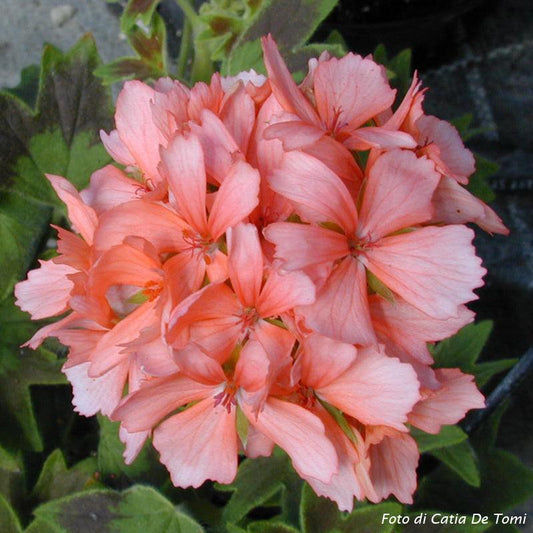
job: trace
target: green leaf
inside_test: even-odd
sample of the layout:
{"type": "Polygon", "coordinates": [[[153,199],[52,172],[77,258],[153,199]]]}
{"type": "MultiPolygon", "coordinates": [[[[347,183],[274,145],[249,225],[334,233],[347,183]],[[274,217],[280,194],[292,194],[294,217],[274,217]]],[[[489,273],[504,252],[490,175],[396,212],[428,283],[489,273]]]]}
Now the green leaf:
{"type": "Polygon", "coordinates": [[[124,57],[118,59],[98,68],[95,72],[97,76],[101,77],[104,84],[109,85],[117,82],[134,79],[145,80],[152,78],[157,77],[153,70],[152,66],[139,58],[129,57],[124,57]]]}
{"type": "Polygon", "coordinates": [[[468,185],[466,187],[471,193],[486,203],[490,203],[495,199],[495,195],[492,190],[488,182],[489,178],[498,172],[499,168],[499,165],[480,156],[475,153],[476,167],[476,172],[470,177],[468,185]]]}
{"type": "Polygon", "coordinates": [[[137,55],[129,57],[122,57],[95,69],[94,74],[102,79],[104,84],[108,85],[117,82],[132,79],[146,80],[159,78],[167,75],[166,39],[166,30],[163,19],[156,14],[152,19],[148,34],[143,28],[134,27],[128,31],[127,38],[137,55]]]}
{"type": "Polygon", "coordinates": [[[303,533],[320,533],[334,530],[339,520],[339,512],[336,504],[331,500],[317,496],[309,485],[306,483],[303,488],[300,507],[300,521],[303,533]]]}
{"type": "Polygon", "coordinates": [[[248,418],[244,414],[239,406],[237,406],[236,417],[236,425],[237,433],[241,442],[244,447],[246,447],[248,438],[249,424],[248,418]]]}
{"type": "Polygon", "coordinates": [[[127,480],[150,481],[156,484],[163,481],[166,477],[164,469],[156,458],[152,447],[148,444],[145,445],[137,457],[131,465],[126,465],[124,461],[123,454],[125,446],[119,439],[119,431],[120,423],[111,421],[106,417],[99,415],[98,420],[100,428],[100,436],[97,454],[98,471],[105,476],[107,475],[123,477],[127,480]]]}
{"type": "Polygon", "coordinates": [[[499,423],[507,405],[503,403],[476,432],[470,439],[477,456],[480,475],[480,487],[469,486],[463,479],[458,479],[455,473],[444,464],[422,479],[418,489],[414,508],[431,508],[468,514],[473,512],[486,514],[505,511],[515,507],[533,496],[533,471],[522,464],[516,456],[494,447],[499,423]]]}
{"type": "Polygon", "coordinates": [[[45,171],[66,176],[79,188],[86,186],[91,173],[110,160],[99,140],[100,128],[110,129],[112,113],[111,96],[91,73],[100,64],[94,43],[87,35],[65,55],[52,46],[46,46],[43,53],[38,93],[35,111],[11,92],[0,92],[0,187],[1,237],[4,244],[0,266],[4,273],[0,287],[0,298],[5,296],[33,261],[48,227],[53,207],[62,205],[44,175],[45,171]]]}
{"type": "Polygon", "coordinates": [[[410,49],[405,49],[400,52],[386,65],[388,69],[395,73],[391,83],[394,87],[398,89],[398,93],[396,101],[400,102],[403,97],[406,93],[412,81],[412,71],[411,67],[412,53],[410,49]]]}
{"type": "Polygon", "coordinates": [[[362,533],[385,533],[392,532],[394,526],[382,523],[385,514],[396,515],[401,514],[402,510],[402,506],[395,503],[383,503],[381,504],[364,506],[356,509],[341,522],[341,526],[338,529],[343,533],[359,532],[362,533]]]}
{"type": "Polygon", "coordinates": [[[332,45],[338,45],[341,47],[343,55],[349,52],[349,48],[347,44],[346,41],[342,35],[338,30],[333,30],[326,39],[325,44],[332,45]]]}
{"type": "Polygon", "coordinates": [[[0,376],[8,371],[14,371],[21,365],[20,352],[20,346],[30,338],[37,328],[37,324],[31,321],[28,314],[22,311],[14,305],[14,297],[9,297],[0,302],[0,376]]]}
{"type": "Polygon", "coordinates": [[[433,354],[435,359],[435,366],[442,368],[451,368],[458,367],[467,372],[471,372],[475,369],[474,365],[489,337],[492,330],[493,325],[492,321],[485,320],[475,324],[470,324],[461,329],[458,333],[453,336],[438,343],[433,350],[433,354]]]}
{"type": "Polygon", "coordinates": [[[42,468],[41,472],[32,492],[32,496],[39,502],[45,502],[51,500],[57,499],[88,488],[95,488],[96,481],[94,475],[97,469],[96,459],[92,457],[85,459],[68,470],[62,451],[58,449],[52,452],[47,458],[42,468]]]}
{"type": "MultiPolygon", "coordinates": [[[[312,35],[318,26],[327,16],[337,4],[337,0],[263,0],[260,7],[251,19],[247,21],[244,29],[236,39],[227,57],[227,61],[222,64],[222,71],[226,74],[236,74],[243,67],[247,69],[261,66],[260,38],[270,32],[274,38],[281,52],[293,72],[306,69],[308,58],[319,53],[317,47],[301,51],[302,47],[312,35]],[[251,61],[246,64],[246,59],[251,61]]],[[[343,54],[343,46],[335,43],[321,46],[343,54]]],[[[260,68],[263,73],[265,68],[260,68]]]]}
{"type": "Polygon", "coordinates": [[[289,459],[285,456],[273,456],[268,458],[246,459],[240,464],[235,481],[229,485],[217,485],[218,489],[224,491],[233,491],[234,493],[224,509],[223,516],[224,521],[237,523],[256,507],[264,503],[281,490],[283,486],[283,478],[289,470],[289,459]]]}
{"type": "Polygon", "coordinates": [[[18,279],[20,272],[20,266],[23,262],[23,258],[24,250],[16,236],[22,232],[22,227],[14,220],[0,212],[0,242],[2,242],[2,253],[0,256],[0,269],[2,273],[0,284],[0,300],[6,297],[12,290],[13,286],[18,279]]]}
{"type": "Polygon", "coordinates": [[[22,529],[19,521],[17,516],[7,500],[0,494],[0,530],[3,533],[22,533],[22,529]]]}
{"type": "Polygon", "coordinates": [[[493,325],[492,321],[485,320],[478,323],[468,325],[463,328],[455,335],[438,343],[435,347],[430,347],[434,357],[436,367],[452,368],[458,367],[463,371],[475,376],[478,387],[485,385],[493,375],[504,371],[512,367],[518,361],[514,359],[505,359],[480,363],[476,362],[491,333],[493,325]]]}
{"type": "Polygon", "coordinates": [[[514,525],[509,524],[505,524],[505,525],[500,523],[491,527],[491,528],[487,530],[487,533],[520,533],[520,529],[514,525]]]}
{"type": "Polygon", "coordinates": [[[30,389],[31,385],[46,385],[67,384],[66,380],[60,370],[62,362],[58,360],[56,355],[42,348],[36,351],[22,349],[20,356],[20,364],[16,369],[7,371],[0,376],[0,441],[8,447],[42,451],[43,445],[33,411],[31,400],[30,389]]]}
{"type": "Polygon", "coordinates": [[[467,141],[473,137],[489,130],[491,128],[471,128],[471,124],[473,119],[472,113],[467,113],[450,121],[453,126],[456,127],[463,141],[467,141]]]}
{"type": "Polygon", "coordinates": [[[247,531],[249,533],[299,533],[299,531],[291,526],[288,525],[281,522],[259,521],[249,523],[247,531]]]}
{"type": "Polygon", "coordinates": [[[389,60],[385,45],[379,44],[376,48],[373,54],[373,60],[386,67],[388,77],[393,87],[399,90],[396,99],[397,103],[401,102],[411,83],[412,79],[412,71],[411,67],[412,53],[410,49],[405,49],[401,51],[393,58],[389,60]]]}
{"type": "Polygon", "coordinates": [[[112,128],[112,106],[110,93],[103,88],[91,72],[100,64],[94,41],[86,35],[65,55],[52,46],[46,46],[43,53],[38,97],[35,112],[19,99],[5,92],[0,94],[0,190],[15,190],[39,201],[55,205],[61,204],[44,176],[43,172],[56,172],[70,178],[74,173],[74,181],[79,188],[87,183],[90,173],[101,165],[101,154],[98,161],[93,161],[94,151],[101,153],[98,130],[112,128]],[[83,183],[79,180],[83,173],[83,183]],[[88,159],[91,164],[87,167],[88,159]]]}
{"type": "Polygon", "coordinates": [[[252,69],[261,74],[266,74],[266,69],[263,62],[262,49],[260,39],[255,39],[257,40],[244,42],[237,48],[233,50],[221,67],[221,72],[225,75],[235,75],[240,71],[252,69]]]}
{"type": "Polygon", "coordinates": [[[481,481],[480,487],[476,488],[457,478],[456,474],[444,466],[438,468],[428,476],[423,479],[419,486],[418,493],[417,507],[428,508],[437,508],[453,512],[467,513],[478,512],[483,513],[502,512],[515,507],[533,496],[533,471],[522,464],[517,457],[505,451],[497,449],[492,449],[483,456],[479,451],[481,481]]]}
{"type": "Polygon", "coordinates": [[[412,428],[410,432],[417,442],[420,453],[426,452],[455,445],[464,441],[469,437],[462,429],[457,426],[442,426],[441,431],[436,435],[427,433],[417,428],[412,428]]]}
{"type": "Polygon", "coordinates": [[[156,8],[160,1],[161,0],[129,0],[129,1],[121,17],[121,29],[125,34],[136,25],[137,21],[139,21],[146,26],[149,25],[156,8]]]}
{"type": "Polygon", "coordinates": [[[14,456],[7,451],[0,447],[0,493],[5,499],[9,503],[14,507],[19,509],[22,504],[25,494],[25,486],[24,471],[22,462],[22,458],[20,453],[14,456]]]}
{"type": "Polygon", "coordinates": [[[432,450],[432,454],[458,475],[471,486],[476,487],[480,487],[480,475],[476,456],[472,447],[468,441],[464,441],[458,444],[444,448],[432,450]]]}
{"type": "MultiPolygon", "coordinates": [[[[202,533],[203,529],[195,520],[175,508],[173,504],[150,487],[137,485],[121,493],[108,490],[88,491],[61,498],[39,506],[34,512],[36,519],[35,523],[46,524],[50,532],[75,533],[94,531],[105,531],[127,533],[202,533]]],[[[34,531],[40,531],[34,526],[34,531]]]]}
{"type": "Polygon", "coordinates": [[[305,43],[313,34],[319,25],[328,15],[337,4],[337,0],[266,0],[261,3],[261,7],[253,21],[239,39],[238,45],[262,37],[270,32],[281,50],[291,50],[305,43]]]}
{"type": "MultiPolygon", "coordinates": [[[[48,223],[52,214],[52,208],[43,204],[10,191],[2,195],[0,199],[0,233],[3,246],[2,255],[0,255],[0,270],[3,274],[0,280],[0,301],[12,292],[14,284],[25,276],[26,272],[34,262],[37,254],[42,245],[44,239],[49,231],[48,223]]],[[[21,339],[20,344],[28,339],[21,339]]]]}
{"type": "Polygon", "coordinates": [[[30,66],[23,68],[20,75],[21,79],[19,85],[13,88],[4,89],[5,91],[17,97],[30,107],[34,106],[37,98],[39,83],[40,68],[36,65],[30,65],[30,66]]]}
{"type": "Polygon", "coordinates": [[[301,526],[303,533],[318,533],[329,532],[350,533],[354,532],[361,533],[387,533],[393,531],[395,525],[386,523],[382,524],[385,512],[391,515],[401,514],[402,506],[394,503],[387,503],[357,507],[349,514],[339,512],[335,503],[328,499],[319,497],[314,493],[310,486],[306,484],[303,489],[300,511],[301,526]]]}
{"type": "Polygon", "coordinates": [[[476,364],[475,368],[473,372],[476,377],[476,383],[481,389],[491,378],[493,376],[507,370],[513,366],[518,362],[518,359],[502,359],[500,360],[485,362],[476,364]]]}
{"type": "Polygon", "coordinates": [[[465,140],[468,133],[473,120],[473,113],[467,113],[455,118],[449,121],[458,131],[462,139],[465,140]]]}

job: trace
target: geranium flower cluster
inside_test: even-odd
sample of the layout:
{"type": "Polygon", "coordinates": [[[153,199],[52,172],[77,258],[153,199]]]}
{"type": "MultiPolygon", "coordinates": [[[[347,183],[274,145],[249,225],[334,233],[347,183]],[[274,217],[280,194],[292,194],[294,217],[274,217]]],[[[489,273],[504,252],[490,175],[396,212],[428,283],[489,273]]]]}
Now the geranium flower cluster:
{"type": "Polygon", "coordinates": [[[401,502],[412,502],[419,452],[409,430],[410,424],[432,434],[462,418],[467,410],[485,405],[471,377],[456,369],[434,369],[427,345],[451,335],[475,317],[465,304],[473,299],[485,273],[472,245],[473,231],[462,224],[472,222],[493,233],[508,232],[494,211],[464,189],[475,163],[453,126],[423,112],[424,93],[416,76],[405,98],[393,109],[396,93],[389,85],[384,67],[352,53],[340,59],[323,56],[310,61],[308,75],[299,86],[294,82],[271,37],[262,40],[268,78],[250,71],[228,79],[214,74],[209,84],[198,83],[190,89],[176,80],[160,79],[153,88],[136,80],[126,83],[117,101],[115,131],[101,134],[103,143],[117,164],[97,170],[81,194],[62,176],[47,177],[67,209],[73,232],[58,227],[58,253],[16,286],[18,305],[37,319],[65,314],[60,320],[41,329],[28,343],[33,348],[52,335],[71,349],[63,369],[72,384],[76,410],[87,417],[100,412],[120,422],[126,462],[131,463],[149,437],[176,485],[198,487],[207,479],[229,484],[236,475],[239,452],[251,457],[269,456],[276,444],[288,453],[297,472],[317,493],[336,501],[340,509],[351,511],[354,497],[377,502],[393,493],[401,502]]]}

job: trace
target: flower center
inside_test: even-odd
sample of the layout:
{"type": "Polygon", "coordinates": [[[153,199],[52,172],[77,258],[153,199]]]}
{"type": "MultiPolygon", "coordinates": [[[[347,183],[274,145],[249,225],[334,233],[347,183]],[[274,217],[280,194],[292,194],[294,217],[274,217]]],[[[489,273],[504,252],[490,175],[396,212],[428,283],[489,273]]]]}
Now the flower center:
{"type": "Polygon", "coordinates": [[[243,309],[240,315],[241,320],[242,324],[242,330],[245,331],[254,326],[254,324],[258,321],[260,317],[257,311],[254,307],[249,307],[243,309]]]}
{"type": "Polygon", "coordinates": [[[348,240],[348,246],[351,256],[356,257],[360,255],[363,252],[370,246],[371,242],[371,236],[366,236],[362,238],[355,237],[348,240]]]}
{"type": "Polygon", "coordinates": [[[300,384],[296,392],[296,396],[297,396],[296,400],[299,405],[307,409],[313,408],[315,405],[317,400],[313,389],[309,387],[300,384]]]}
{"type": "Polygon", "coordinates": [[[149,300],[147,301],[152,301],[159,296],[163,288],[162,284],[160,282],[150,281],[143,287],[142,294],[149,300]]]}
{"type": "Polygon", "coordinates": [[[226,408],[227,412],[230,413],[233,405],[235,407],[237,402],[235,397],[238,387],[233,381],[228,381],[225,386],[225,389],[214,397],[215,402],[214,407],[221,405],[226,408]]]}

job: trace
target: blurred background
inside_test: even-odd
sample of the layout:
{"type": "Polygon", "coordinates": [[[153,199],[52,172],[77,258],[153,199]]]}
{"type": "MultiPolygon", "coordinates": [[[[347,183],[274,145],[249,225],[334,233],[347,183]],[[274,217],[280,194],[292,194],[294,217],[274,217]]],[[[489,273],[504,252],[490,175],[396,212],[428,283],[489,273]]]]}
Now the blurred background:
{"type": "MultiPolygon", "coordinates": [[[[408,47],[413,49],[413,65],[419,72],[425,86],[429,87],[425,102],[425,110],[447,120],[473,113],[472,128],[479,128],[479,133],[469,141],[469,147],[485,157],[498,163],[500,167],[491,184],[497,196],[492,206],[511,230],[510,237],[492,236],[479,232],[475,242],[489,272],[485,287],[479,291],[480,300],[472,305],[480,319],[487,318],[495,321],[493,333],[483,355],[484,360],[522,356],[533,344],[533,17],[530,0],[364,0],[356,2],[346,0],[338,5],[319,30],[315,40],[323,39],[333,30],[339,31],[353,51],[363,54],[371,53],[379,43],[384,43],[390,56],[408,47]]],[[[109,3],[104,0],[2,0],[2,16],[0,20],[0,87],[13,87],[19,83],[21,68],[39,63],[42,46],[46,41],[66,51],[85,33],[93,33],[103,60],[107,62],[129,53],[130,49],[119,27],[120,3],[109,3]]],[[[533,372],[512,393],[499,435],[499,444],[519,456],[526,465],[533,468],[533,372]]],[[[176,30],[180,25],[180,14],[172,0],[164,0],[159,9],[176,30]]],[[[517,513],[529,512],[528,524],[522,530],[533,533],[533,501],[517,509],[517,513]]]]}

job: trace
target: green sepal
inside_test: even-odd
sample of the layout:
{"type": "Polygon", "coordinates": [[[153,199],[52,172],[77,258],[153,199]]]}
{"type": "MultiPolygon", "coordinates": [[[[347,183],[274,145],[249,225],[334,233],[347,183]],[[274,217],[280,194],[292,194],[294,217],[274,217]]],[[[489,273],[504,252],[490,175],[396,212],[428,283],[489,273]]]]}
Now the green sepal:
{"type": "Polygon", "coordinates": [[[390,303],[394,304],[395,298],[393,292],[380,280],[369,270],[366,270],[367,283],[370,289],[375,293],[381,296],[390,303]]]}
{"type": "Polygon", "coordinates": [[[359,444],[357,437],[354,432],[352,428],[347,421],[342,411],[341,411],[325,401],[319,400],[321,404],[326,410],[334,419],[343,432],[352,443],[356,446],[359,444]]]}

